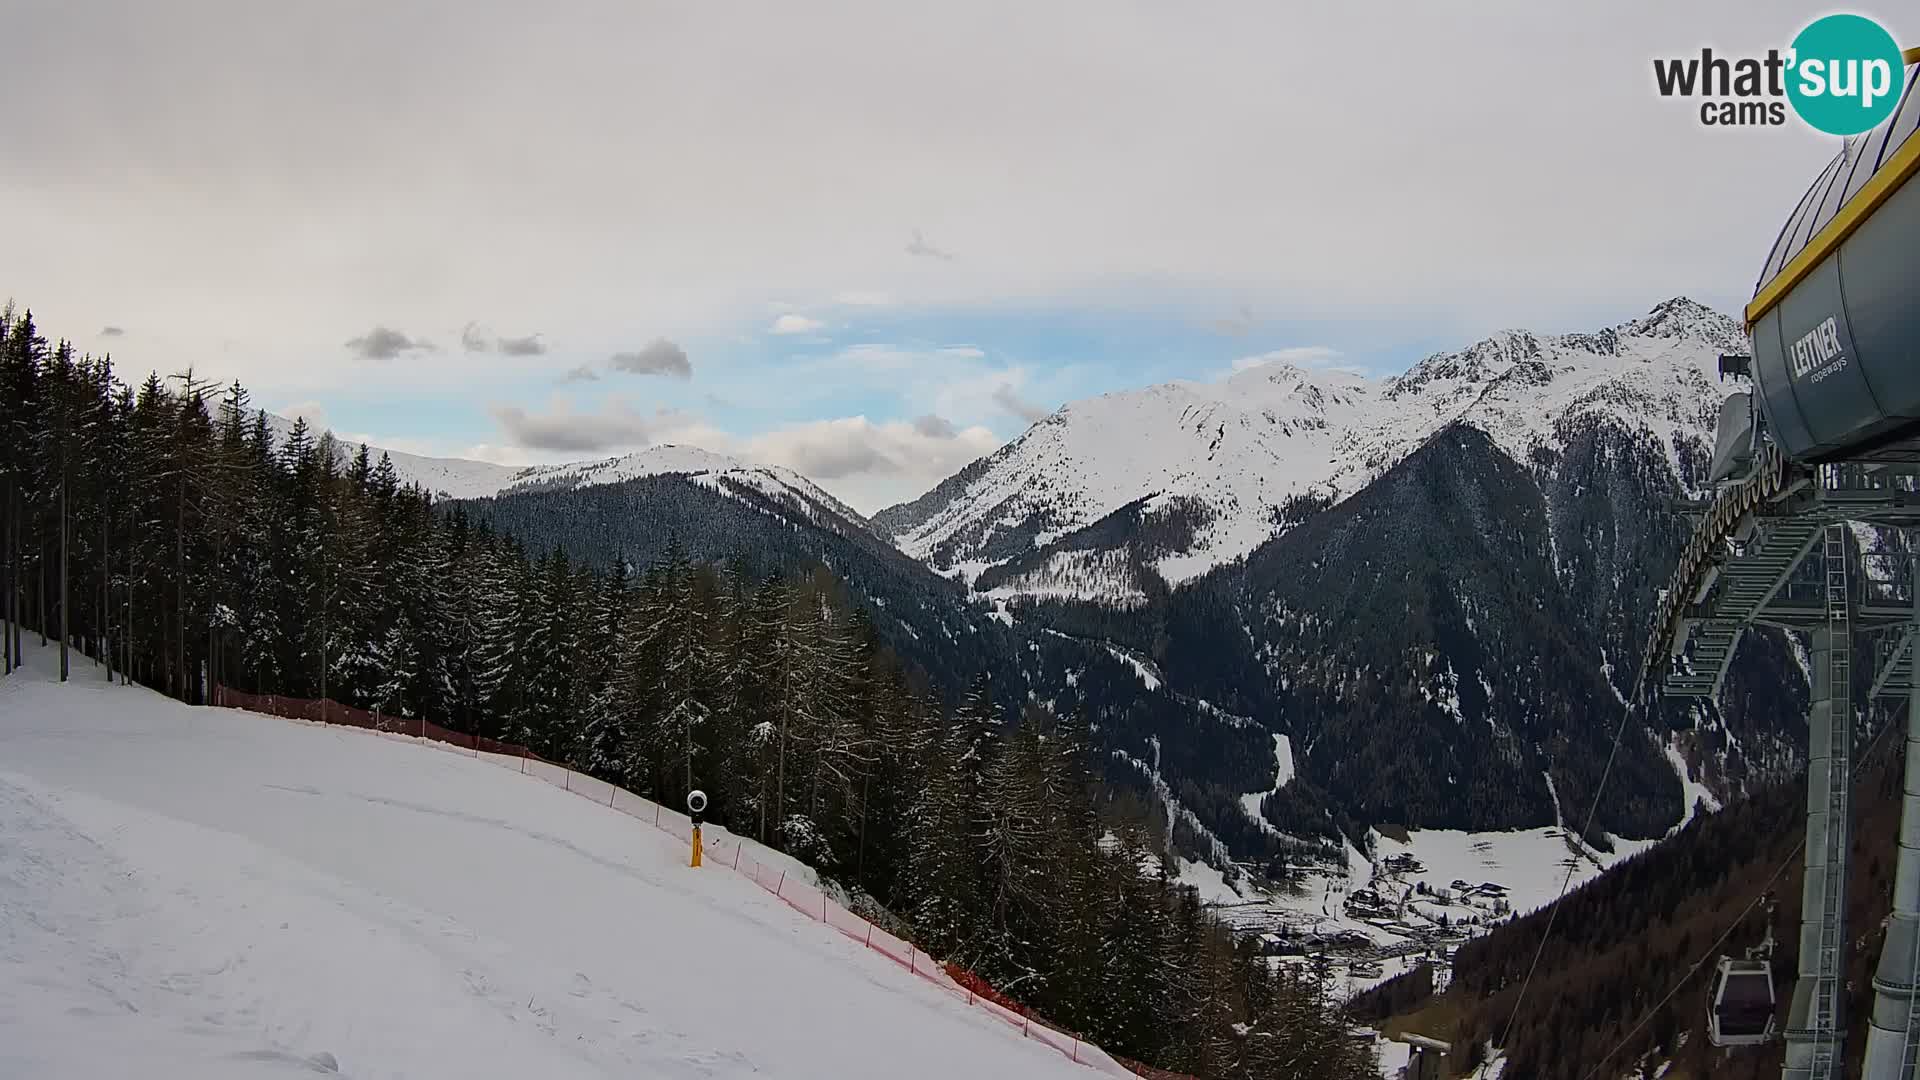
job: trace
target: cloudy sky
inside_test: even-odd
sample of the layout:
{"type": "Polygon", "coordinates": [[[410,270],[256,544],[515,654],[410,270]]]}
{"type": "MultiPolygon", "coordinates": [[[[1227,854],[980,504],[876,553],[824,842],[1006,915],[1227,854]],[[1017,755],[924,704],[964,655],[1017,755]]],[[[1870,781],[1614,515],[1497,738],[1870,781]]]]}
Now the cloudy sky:
{"type": "MultiPolygon", "coordinates": [[[[1202,378],[1268,352],[1384,373],[1506,325],[1563,331],[1619,322],[1676,293],[1737,310],[1783,217],[1835,145],[1800,126],[1716,131],[1653,91],[1652,57],[1782,47],[1821,7],[1779,2],[1539,3],[1414,4],[1061,2],[518,3],[14,0],[0,42],[8,147],[0,156],[0,291],[33,308],[42,325],[139,373],[184,369],[249,384],[257,401],[399,449],[516,462],[570,460],[675,440],[800,468],[863,510],[915,495],[1068,399],[1174,378],[1202,378]]],[[[1855,9],[1918,41],[1920,23],[1884,3],[1855,9]]]]}

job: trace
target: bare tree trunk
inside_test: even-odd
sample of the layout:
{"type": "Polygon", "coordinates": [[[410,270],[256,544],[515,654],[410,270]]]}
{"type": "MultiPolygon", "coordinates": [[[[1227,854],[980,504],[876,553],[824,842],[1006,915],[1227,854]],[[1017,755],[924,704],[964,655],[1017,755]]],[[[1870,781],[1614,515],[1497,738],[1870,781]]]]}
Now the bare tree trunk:
{"type": "Polygon", "coordinates": [[[863,885],[865,837],[867,826],[867,805],[871,775],[871,767],[863,770],[861,798],[858,849],[856,861],[856,886],[863,885]]]}
{"type": "Polygon", "coordinates": [[[44,528],[36,532],[36,557],[39,564],[39,578],[37,592],[39,645],[43,647],[47,644],[47,630],[49,623],[47,604],[48,584],[46,580],[48,561],[44,528]]]}
{"type": "Polygon", "coordinates": [[[136,546],[133,541],[134,531],[134,512],[131,506],[128,513],[129,529],[129,542],[126,553],[127,567],[127,577],[123,594],[124,614],[122,630],[123,653],[122,678],[123,685],[129,685],[133,682],[134,652],[134,637],[132,605],[136,569],[135,560],[136,546]]]}
{"type": "Polygon", "coordinates": [[[216,533],[216,544],[209,576],[208,624],[206,668],[209,700],[220,673],[216,670],[219,653],[216,644],[216,632],[218,608],[218,577],[220,570],[224,537],[216,533]]]}
{"type": "Polygon", "coordinates": [[[328,652],[329,640],[328,617],[330,604],[329,577],[329,567],[322,555],[323,577],[321,595],[320,675],[319,683],[322,714],[322,721],[326,718],[326,704],[328,685],[328,652]]]}
{"type": "Polygon", "coordinates": [[[13,671],[12,622],[11,601],[13,581],[13,566],[11,540],[14,522],[12,495],[12,482],[10,477],[5,491],[0,493],[0,511],[4,511],[5,517],[0,520],[0,669],[9,674],[13,671]]]}
{"type": "Polygon", "coordinates": [[[176,559],[175,564],[176,586],[174,649],[177,660],[178,698],[183,701],[190,701],[190,692],[188,688],[187,654],[185,628],[185,610],[184,529],[185,503],[185,480],[183,476],[178,485],[178,497],[176,509],[176,559]]]}
{"type": "Polygon", "coordinates": [[[111,631],[112,624],[110,527],[111,502],[107,494],[107,487],[103,482],[101,493],[101,519],[100,523],[101,551],[99,652],[105,663],[107,682],[112,683],[114,676],[114,662],[113,649],[115,639],[111,631]]]}
{"type": "Polygon", "coordinates": [[[779,753],[777,769],[775,820],[775,830],[779,829],[785,818],[785,804],[784,779],[788,740],[791,687],[791,657],[789,649],[784,661],[779,753]]]}
{"type": "Polygon", "coordinates": [[[68,561],[70,524],[69,517],[68,482],[63,474],[60,486],[59,525],[60,529],[59,596],[60,622],[59,632],[60,662],[60,679],[63,683],[69,679],[70,671],[69,643],[71,626],[68,575],[69,566],[68,561]]]}

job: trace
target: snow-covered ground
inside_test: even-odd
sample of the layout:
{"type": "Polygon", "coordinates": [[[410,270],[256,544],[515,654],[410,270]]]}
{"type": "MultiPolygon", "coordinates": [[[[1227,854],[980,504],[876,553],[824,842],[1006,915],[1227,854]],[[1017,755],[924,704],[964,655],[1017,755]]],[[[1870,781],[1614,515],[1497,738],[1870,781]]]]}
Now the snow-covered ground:
{"type": "Polygon", "coordinates": [[[0,681],[0,1077],[216,1079],[333,1073],[353,1077],[1086,1077],[1092,1073],[719,867],[687,868],[683,846],[665,834],[536,779],[423,744],[225,710],[186,708],[142,689],[106,687],[85,661],[65,687],[48,680],[44,651],[27,671],[0,681]]]}
{"type": "Polygon", "coordinates": [[[1423,881],[1432,891],[1449,890],[1456,878],[1477,886],[1489,883],[1501,886],[1514,913],[1523,914],[1550,903],[1560,895],[1564,881],[1568,892],[1597,875],[1607,866],[1641,850],[1651,843],[1615,840],[1613,853],[1597,852],[1581,844],[1581,856],[1574,856],[1560,828],[1547,827],[1509,832],[1472,833],[1450,830],[1419,830],[1409,833],[1408,844],[1375,833],[1378,853],[1382,860],[1398,854],[1412,854],[1426,869],[1396,876],[1408,887],[1423,881]],[[1570,883],[1566,877],[1570,865],[1573,871],[1570,883]]]}
{"type": "Polygon", "coordinates": [[[1241,800],[1244,811],[1251,820],[1267,832],[1274,833],[1278,831],[1267,820],[1261,810],[1261,803],[1267,795],[1278,793],[1293,778],[1295,770],[1292,750],[1289,736],[1274,733],[1273,738],[1276,766],[1276,778],[1271,790],[1242,795],[1241,800]]]}
{"type": "Polygon", "coordinates": [[[1179,870],[1178,879],[1181,883],[1196,888],[1201,904],[1236,904],[1247,898],[1228,884],[1222,871],[1208,864],[1179,857],[1177,863],[1179,870]]]}
{"type": "Polygon", "coordinates": [[[1678,744],[1678,733],[1670,733],[1664,745],[1664,753],[1679,779],[1683,789],[1683,815],[1679,823],[1673,827],[1673,832],[1677,832],[1691,822],[1701,805],[1711,814],[1721,810],[1721,802],[1708,786],[1692,776],[1692,772],[1678,744]]]}

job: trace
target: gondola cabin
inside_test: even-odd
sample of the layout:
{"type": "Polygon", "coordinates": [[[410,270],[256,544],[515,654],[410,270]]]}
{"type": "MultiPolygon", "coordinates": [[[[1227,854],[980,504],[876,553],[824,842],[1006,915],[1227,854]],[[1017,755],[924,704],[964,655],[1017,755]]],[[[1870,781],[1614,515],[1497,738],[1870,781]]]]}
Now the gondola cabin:
{"type": "Polygon", "coordinates": [[[1716,1047],[1736,1047],[1757,1045],[1769,1041],[1775,1030],[1776,1001],[1770,963],[1763,960],[1739,960],[1723,957],[1718,964],[1708,1020],[1709,1041],[1716,1047]]]}

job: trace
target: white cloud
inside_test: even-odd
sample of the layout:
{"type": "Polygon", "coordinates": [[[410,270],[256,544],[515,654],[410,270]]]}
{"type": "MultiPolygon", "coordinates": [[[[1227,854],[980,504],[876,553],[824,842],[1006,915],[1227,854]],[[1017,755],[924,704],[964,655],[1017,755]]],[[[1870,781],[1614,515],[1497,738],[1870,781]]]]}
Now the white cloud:
{"type": "Polygon", "coordinates": [[[237,339],[235,375],[278,395],[267,379],[352,381],[366,372],[340,343],[370,326],[458,328],[477,313],[506,312],[608,353],[636,329],[690,342],[762,323],[767,297],[830,295],[844,282],[912,307],[1132,302],[1182,291],[1200,322],[1243,303],[1274,323],[1302,313],[1396,321],[1463,337],[1502,325],[1573,326],[1683,292],[1730,306],[1745,297],[1763,253],[1833,145],[1799,128],[1707,132],[1691,108],[1653,93],[1649,55],[1683,55],[1707,39],[1730,54],[1783,45],[1806,11],[1788,0],[1722,0],[1624,8],[1568,39],[1560,5],[1500,0],[1467,21],[1445,5],[1395,5],[1394,33],[1449,61],[1444,80],[1421,64],[1375,64],[1355,80],[1354,57],[1379,52],[1380,14],[1367,5],[1227,3],[1201,19],[1182,6],[986,0],[933,12],[878,0],[830,0],[757,12],[751,36],[721,6],[695,5],[664,30],[642,6],[612,8],[600,19],[525,19],[498,5],[380,6],[352,19],[302,18],[296,32],[242,0],[175,6],[103,0],[37,6],[31,27],[0,37],[0,99],[37,102],[10,120],[16,145],[0,193],[12,262],[36,268],[29,301],[50,327],[139,327],[140,364],[168,372],[205,358],[204,326],[237,339]],[[960,253],[953,261],[902,252],[916,228],[923,247],[960,253]],[[649,107],[699,85],[699,109],[649,107]],[[341,56],[392,79],[341,79],[341,56]],[[1090,19],[1101,27],[1102,49],[1079,47],[1090,19]]]}
{"type": "Polygon", "coordinates": [[[1245,357],[1234,361],[1232,368],[1236,372],[1270,364],[1291,364],[1299,367],[1310,368],[1328,367],[1341,355],[1340,351],[1327,346],[1314,345],[1282,348],[1257,355],[1245,357]]]}
{"type": "MultiPolygon", "coordinates": [[[[791,424],[746,436],[727,432],[695,417],[680,415],[650,427],[651,443],[696,446],[752,463],[783,466],[801,473],[860,512],[867,513],[917,497],[969,463],[996,450],[1002,440],[983,425],[959,427],[937,417],[923,416],[916,419],[875,421],[861,415],[791,424]]],[[[525,452],[512,448],[485,448],[493,452],[486,459],[521,465],[525,452]]],[[[558,460],[552,454],[541,460],[558,460]]]]}
{"type": "Polygon", "coordinates": [[[1035,423],[1047,416],[1051,410],[1042,405],[1028,401],[1020,396],[1011,384],[1002,383],[993,393],[993,402],[1010,414],[1030,424],[1035,423]]]}
{"type": "Polygon", "coordinates": [[[369,360],[390,361],[408,352],[431,351],[434,347],[431,342],[382,325],[377,325],[366,333],[346,341],[345,347],[361,358],[369,360]]]}
{"type": "Polygon", "coordinates": [[[289,420],[304,418],[312,430],[324,430],[328,425],[328,412],[320,402],[310,400],[293,403],[273,411],[289,420]]]}
{"type": "Polygon", "coordinates": [[[692,378],[692,367],[685,349],[676,343],[663,338],[653,341],[641,349],[616,353],[608,361],[613,369],[639,375],[658,375],[686,380],[692,378]]]}
{"type": "Polygon", "coordinates": [[[598,413],[577,412],[565,399],[556,399],[545,411],[531,412],[518,405],[499,405],[490,410],[501,429],[517,445],[529,450],[585,455],[633,449],[650,444],[662,417],[643,415],[624,402],[610,402],[598,413]]]}
{"type": "Polygon", "coordinates": [[[896,371],[912,369],[926,359],[926,354],[904,346],[884,343],[865,343],[850,346],[840,350],[830,362],[858,370],[871,371],[896,371]]]}
{"type": "Polygon", "coordinates": [[[787,335],[813,333],[823,328],[825,324],[818,320],[795,313],[787,313],[776,317],[768,332],[779,335],[787,335]]]}
{"type": "Polygon", "coordinates": [[[785,427],[737,441],[739,456],[794,468],[864,514],[916,497],[966,465],[996,449],[1000,441],[989,429],[977,426],[954,430],[950,424],[943,428],[920,421],[893,420],[876,423],[861,415],[785,427]]]}

